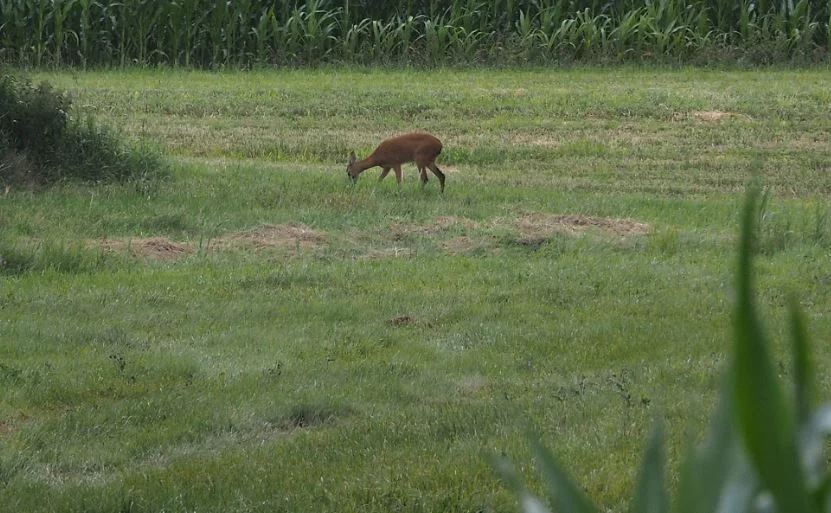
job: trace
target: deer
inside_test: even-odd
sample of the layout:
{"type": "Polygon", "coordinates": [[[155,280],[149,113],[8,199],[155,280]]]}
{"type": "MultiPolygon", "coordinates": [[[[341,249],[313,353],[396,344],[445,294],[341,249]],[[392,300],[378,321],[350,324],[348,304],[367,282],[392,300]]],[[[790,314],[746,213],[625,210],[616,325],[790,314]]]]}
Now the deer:
{"type": "Polygon", "coordinates": [[[412,132],[383,140],[369,156],[362,160],[358,160],[354,151],[350,153],[347,165],[347,175],[354,184],[359,176],[365,170],[373,167],[380,166],[382,170],[379,178],[379,182],[385,178],[391,169],[394,170],[397,182],[400,186],[402,179],[401,164],[409,162],[414,162],[419,170],[422,189],[426,184],[428,180],[426,169],[430,169],[435,174],[439,181],[442,193],[444,192],[445,182],[445,175],[436,165],[435,160],[442,150],[442,144],[439,139],[430,134],[422,132],[412,132]]]}

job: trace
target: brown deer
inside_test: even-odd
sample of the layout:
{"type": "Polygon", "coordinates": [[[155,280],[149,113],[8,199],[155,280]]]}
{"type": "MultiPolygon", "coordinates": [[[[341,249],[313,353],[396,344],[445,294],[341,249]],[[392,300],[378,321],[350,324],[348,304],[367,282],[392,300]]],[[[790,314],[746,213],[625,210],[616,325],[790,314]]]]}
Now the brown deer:
{"type": "Polygon", "coordinates": [[[402,180],[401,164],[414,161],[420,172],[420,180],[423,188],[428,180],[426,169],[429,168],[438,178],[443,194],[445,183],[445,175],[436,165],[435,160],[442,150],[442,143],[435,137],[427,133],[413,132],[387,139],[381,142],[377,147],[366,159],[358,160],[354,151],[350,154],[347,166],[347,174],[354,183],[363,171],[371,167],[380,166],[382,170],[378,181],[385,179],[391,168],[395,173],[397,183],[400,184],[402,180]]]}

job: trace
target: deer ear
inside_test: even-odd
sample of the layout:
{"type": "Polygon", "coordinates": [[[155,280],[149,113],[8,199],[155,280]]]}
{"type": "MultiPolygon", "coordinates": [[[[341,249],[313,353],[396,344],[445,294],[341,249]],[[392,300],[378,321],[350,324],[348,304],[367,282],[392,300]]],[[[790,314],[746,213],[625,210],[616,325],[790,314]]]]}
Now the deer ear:
{"type": "Polygon", "coordinates": [[[356,155],[354,151],[352,151],[349,156],[348,164],[350,165],[354,163],[357,159],[356,155]]]}

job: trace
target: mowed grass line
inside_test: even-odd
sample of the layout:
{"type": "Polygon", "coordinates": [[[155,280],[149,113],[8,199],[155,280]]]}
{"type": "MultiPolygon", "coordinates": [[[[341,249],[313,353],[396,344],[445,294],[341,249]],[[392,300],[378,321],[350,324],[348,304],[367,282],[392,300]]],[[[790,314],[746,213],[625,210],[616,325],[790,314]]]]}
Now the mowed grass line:
{"type": "MultiPolygon", "coordinates": [[[[784,340],[786,294],[797,292],[817,341],[831,336],[828,203],[827,72],[753,72],[649,71],[624,69],[520,72],[308,71],[239,73],[115,72],[40,75],[72,90],[77,105],[121,126],[128,135],[154,139],[175,161],[174,177],[150,190],[127,186],[68,185],[37,192],[15,191],[0,198],[2,246],[39,259],[29,271],[0,274],[0,508],[33,511],[193,510],[210,511],[513,511],[514,503],[483,458],[489,451],[530,462],[522,434],[526,421],[538,430],[596,501],[614,511],[624,510],[650,417],[657,411],[667,419],[671,465],[679,458],[688,429],[699,430],[710,410],[728,344],[733,245],[742,189],[753,169],[761,168],[772,195],[760,218],[759,290],[762,309],[775,340],[784,340]],[[401,187],[370,172],[349,188],[344,171],[347,151],[367,152],[383,137],[404,129],[429,127],[446,141],[439,165],[448,172],[448,192],[440,196],[434,180],[422,191],[409,164],[401,187]],[[644,232],[614,232],[609,226],[628,219],[646,226],[644,232]],[[727,112],[716,119],[698,119],[696,112],[727,112]]],[[[818,374],[829,355],[817,344],[818,374]]],[[[782,373],[788,373],[786,348],[779,348],[782,373]]]]}
{"type": "Polygon", "coordinates": [[[456,72],[445,70],[424,71],[334,70],[233,73],[152,72],[136,71],[84,74],[84,82],[72,74],[42,75],[73,91],[76,109],[113,121],[129,133],[158,141],[168,152],[183,156],[249,158],[257,160],[341,164],[352,149],[364,156],[383,138],[412,129],[425,129],[438,134],[445,144],[443,162],[481,169],[483,180],[498,180],[507,176],[529,181],[528,185],[614,189],[623,186],[645,192],[659,192],[658,184],[680,193],[740,190],[751,161],[761,160],[769,186],[797,195],[828,194],[826,177],[831,146],[826,119],[831,116],[827,70],[746,72],[622,69],[615,70],[493,71],[456,72]],[[525,170],[515,176],[503,168],[525,170]]]}

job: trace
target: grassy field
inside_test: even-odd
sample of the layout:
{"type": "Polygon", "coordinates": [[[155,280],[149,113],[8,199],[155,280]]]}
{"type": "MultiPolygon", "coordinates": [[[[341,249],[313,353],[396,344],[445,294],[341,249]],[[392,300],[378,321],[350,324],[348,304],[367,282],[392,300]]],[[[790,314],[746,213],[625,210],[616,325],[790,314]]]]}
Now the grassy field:
{"type": "MultiPolygon", "coordinates": [[[[532,425],[594,499],[610,511],[624,511],[651,416],[666,418],[673,473],[689,433],[699,433],[709,413],[728,348],[735,238],[743,188],[756,170],[770,193],[759,218],[759,295],[765,321],[776,341],[784,341],[787,296],[798,295],[813,335],[822,398],[829,395],[831,312],[831,72],[596,69],[517,71],[398,71],[329,69],[238,73],[140,71],[37,74],[72,93],[76,111],[94,115],[165,151],[173,165],[172,178],[157,185],[67,185],[40,191],[11,190],[0,197],[0,248],[4,248],[0,291],[0,509],[12,511],[384,511],[514,511],[516,503],[488,466],[487,454],[507,454],[535,484],[523,430],[532,425]],[[445,142],[439,164],[449,177],[442,196],[434,179],[421,191],[413,165],[405,165],[403,185],[368,170],[352,188],[344,172],[349,150],[364,156],[384,137],[413,129],[428,129],[445,142]]],[[[777,350],[782,375],[791,373],[783,344],[777,350]]]]}

